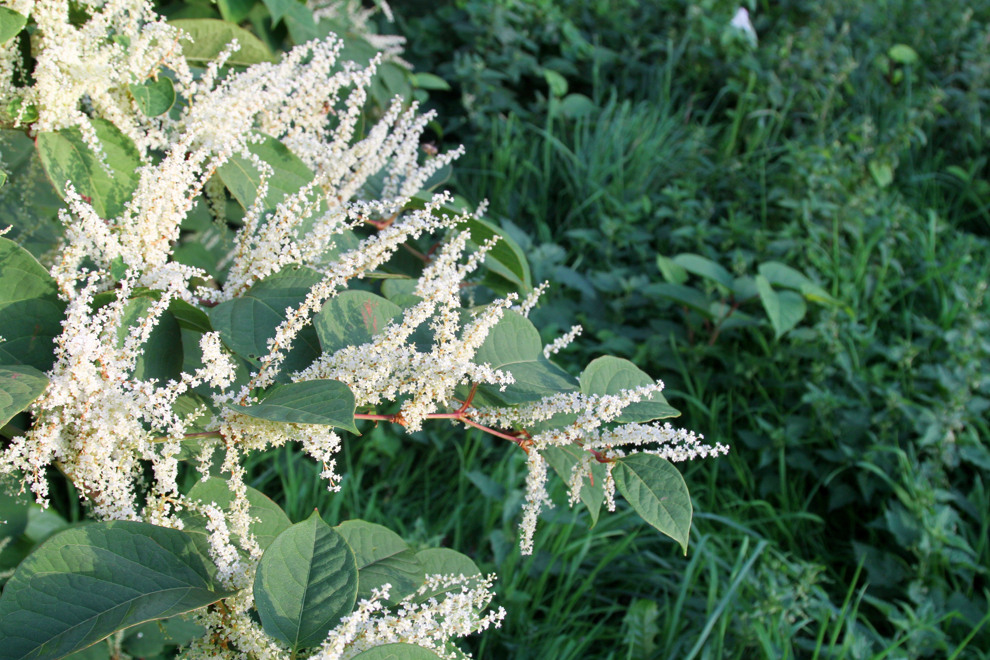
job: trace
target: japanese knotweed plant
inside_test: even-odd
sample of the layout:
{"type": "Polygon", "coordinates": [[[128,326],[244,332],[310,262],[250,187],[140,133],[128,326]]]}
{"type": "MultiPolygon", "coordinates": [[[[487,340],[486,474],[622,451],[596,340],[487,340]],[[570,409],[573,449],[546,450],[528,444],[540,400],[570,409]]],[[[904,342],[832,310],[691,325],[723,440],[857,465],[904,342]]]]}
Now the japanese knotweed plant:
{"type": "MultiPolygon", "coordinates": [[[[60,658],[141,623],[160,620],[188,657],[436,658],[463,655],[450,640],[499,624],[503,610],[491,609],[493,576],[482,576],[469,558],[442,548],[414,553],[393,531],[360,520],[328,525],[317,513],[295,526],[274,502],[245,484],[243,462],[248,454],[294,442],[322,466],[328,489],[338,489],[337,451],[357,438],[360,419],[418,430],[436,419],[482,430],[526,452],[529,474],[519,538],[522,553],[531,553],[539,511],[551,504],[546,485],[549,467],[568,482],[571,505],[581,500],[596,518],[603,502],[612,511],[616,487],[645,520],[686,547],[692,507],[684,481],[670,462],[725,452],[659,420],[677,415],[661,395],[662,384],[619,357],[599,357],[576,379],[550,359],[566,340],[544,347],[528,316],[544,286],[533,288],[524,258],[479,212],[463,212],[447,193],[427,193],[431,178],[459,154],[420,149],[429,116],[397,99],[370,123],[366,97],[379,60],[364,66],[340,60],[341,42],[333,36],[308,42],[275,59],[248,33],[224,22],[185,19],[169,25],[141,1],[15,0],[0,7],[2,94],[7,142],[28,145],[60,199],[61,238],[42,264],[16,241],[0,237],[0,410],[5,428],[0,473],[46,507],[52,473],[71,482],[95,522],[55,533],[10,572],[0,602],[0,655],[12,658],[60,658]],[[178,484],[192,470],[202,477],[187,491],[178,484]],[[216,46],[216,39],[233,35],[245,45],[216,46]]],[[[32,219],[20,214],[12,236],[27,235],[32,219]]],[[[10,176],[33,176],[28,166],[10,176]]]]}

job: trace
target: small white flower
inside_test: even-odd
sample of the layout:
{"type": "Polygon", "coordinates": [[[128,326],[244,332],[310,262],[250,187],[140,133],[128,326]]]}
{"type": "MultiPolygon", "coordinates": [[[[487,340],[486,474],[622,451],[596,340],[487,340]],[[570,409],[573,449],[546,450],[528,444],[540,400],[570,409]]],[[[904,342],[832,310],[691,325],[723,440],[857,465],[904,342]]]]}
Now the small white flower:
{"type": "Polygon", "coordinates": [[[756,32],[751,22],[748,10],[744,7],[740,7],[730,22],[730,26],[740,31],[745,34],[747,39],[754,47],[757,45],[758,39],[756,32]]]}

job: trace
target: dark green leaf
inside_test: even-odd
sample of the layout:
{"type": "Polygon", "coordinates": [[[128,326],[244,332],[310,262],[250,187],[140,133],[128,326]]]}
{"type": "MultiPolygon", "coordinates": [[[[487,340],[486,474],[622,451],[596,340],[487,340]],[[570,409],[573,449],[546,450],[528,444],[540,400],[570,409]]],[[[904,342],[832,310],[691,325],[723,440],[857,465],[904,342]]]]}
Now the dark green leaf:
{"type": "Polygon", "coordinates": [[[49,382],[45,374],[32,367],[23,365],[0,366],[0,427],[5,425],[18,413],[24,410],[43,393],[49,382]]]}
{"type": "MultiPolygon", "coordinates": [[[[592,361],[580,375],[581,391],[586,394],[615,395],[626,389],[631,389],[654,384],[653,380],[630,361],[610,356],[603,356],[592,361]]],[[[679,416],[679,411],[669,405],[661,393],[653,393],[648,400],[629,405],[615,421],[623,423],[640,423],[679,416]]]]}
{"type": "Polygon", "coordinates": [[[352,658],[355,660],[436,660],[441,657],[431,650],[416,645],[404,643],[392,643],[375,647],[357,654],[352,658]]]}
{"type": "Polygon", "coordinates": [[[190,534],[141,522],[117,521],[91,524],[66,530],[50,538],[21,563],[7,584],[0,600],[0,636],[4,641],[4,658],[58,658],[86,647],[119,630],[151,620],[165,618],[203,607],[231,594],[220,587],[211,576],[211,562],[197,548],[190,534]]]}
{"type": "Polygon", "coordinates": [[[393,302],[369,292],[357,290],[350,290],[342,292],[327,302],[321,310],[314,318],[313,325],[319,337],[323,352],[331,354],[347,346],[358,346],[368,342],[392,320],[402,314],[402,309],[393,302]]]}
{"type": "Polygon", "coordinates": [[[254,584],[254,598],[265,631],[295,651],[322,643],[329,632],[354,606],[358,589],[358,570],[355,556],[343,537],[321,519],[315,511],[309,519],[286,530],[268,547],[259,563],[254,584]]]}
{"type": "Polygon", "coordinates": [[[666,282],[678,285],[682,285],[688,280],[688,274],[687,270],[672,259],[659,254],[656,259],[657,265],[663,277],[666,282]]]}
{"type": "Polygon", "coordinates": [[[57,298],[57,285],[46,269],[28,252],[7,238],[0,237],[0,339],[0,364],[26,364],[42,371],[48,370],[54,362],[53,341],[62,331],[61,322],[64,316],[65,304],[57,298]]]}
{"type": "MultiPolygon", "coordinates": [[[[138,380],[157,380],[162,384],[170,380],[180,380],[182,371],[182,340],[180,325],[168,311],[160,315],[137,359],[133,375],[138,380]]],[[[144,321],[150,308],[156,303],[154,293],[133,298],[126,305],[118,333],[118,342],[122,347],[130,330],[144,321]]]]}
{"type": "Polygon", "coordinates": [[[217,5],[224,20],[233,24],[238,24],[245,20],[250,12],[255,3],[255,0],[217,0],[217,5]]]}
{"type": "Polygon", "coordinates": [[[802,296],[792,291],[785,291],[779,292],[775,291],[765,276],[759,274],[755,279],[761,301],[775,331],[775,335],[778,339],[791,329],[805,316],[806,306],[802,296]]]}
{"type": "Polygon", "coordinates": [[[222,20],[204,18],[172,19],[169,24],[180,29],[189,35],[193,41],[186,40],[183,44],[183,54],[191,64],[205,64],[215,60],[231,41],[236,39],[241,47],[227,60],[227,65],[246,66],[259,63],[275,61],[274,57],[267,47],[251,33],[235,25],[222,20]]]}
{"type": "Polygon", "coordinates": [[[613,471],[617,487],[627,501],[642,518],[661,532],[677,541],[686,553],[692,518],[692,505],[687,487],[679,471],[668,461],[656,455],[639,453],[618,460],[613,471]]]}
{"type": "MultiPolygon", "coordinates": [[[[597,523],[604,497],[605,468],[597,461],[592,463],[590,473],[583,476],[580,494],[581,501],[589,511],[593,526],[597,523]]],[[[581,448],[572,444],[563,447],[555,446],[548,447],[540,452],[550,466],[564,482],[568,483],[572,475],[573,467],[586,451],[581,448]]]]}
{"type": "Polygon", "coordinates": [[[118,217],[123,213],[125,203],[130,200],[139,180],[138,170],[141,165],[139,153],[130,139],[109,122],[101,119],[90,119],[99,141],[109,172],[99,158],[84,141],[80,129],[73,127],[54,132],[43,132],[38,134],[36,143],[39,155],[46,171],[59,194],[64,198],[67,184],[71,184],[79,195],[91,202],[93,208],[100,217],[107,219],[118,217]]]}
{"type": "Polygon", "coordinates": [[[346,429],[355,433],[359,433],[354,423],[355,400],[352,392],[344,383],[332,380],[311,380],[275,386],[271,391],[260,403],[249,406],[230,405],[232,410],[252,417],[286,423],[326,425],[346,429]]]}
{"type": "Polygon", "coordinates": [[[512,374],[516,382],[501,392],[497,386],[486,385],[478,388],[486,394],[510,405],[533,401],[557,392],[575,391],[577,387],[573,377],[544,358],[539,333],[529,320],[516,312],[507,311],[499,322],[489,333],[473,360],[477,364],[489,363],[493,368],[505,370],[512,374]]]}
{"type": "Polygon", "coordinates": [[[770,261],[760,264],[758,268],[759,274],[765,277],[768,282],[774,286],[798,290],[807,285],[812,285],[811,280],[802,273],[782,263],[770,261]]]}
{"type": "Polygon", "coordinates": [[[430,73],[422,72],[413,75],[413,80],[416,87],[421,89],[447,91],[451,90],[450,85],[442,78],[436,75],[430,73]]]}
{"type": "Polygon", "coordinates": [[[389,602],[396,602],[417,589],[424,582],[424,570],[404,540],[386,527],[360,520],[351,520],[342,523],[334,528],[345,540],[355,554],[359,575],[358,600],[370,598],[373,589],[379,588],[388,582],[391,586],[389,602]]]}
{"type": "Polygon", "coordinates": [[[170,304],[168,310],[178,323],[181,328],[201,333],[211,332],[213,329],[208,315],[203,311],[189,303],[181,299],[175,299],[170,304]]]}
{"type": "Polygon", "coordinates": [[[726,289],[731,291],[733,283],[733,277],[727,270],[717,263],[711,260],[696,254],[686,253],[676,255],[672,261],[687,271],[716,282],[726,289]]]}
{"type": "MultiPolygon", "coordinates": [[[[297,307],[304,301],[311,288],[321,281],[321,275],[310,268],[288,267],[255,284],[242,296],[220,304],[210,310],[209,315],[213,327],[219,332],[224,343],[237,354],[255,363],[268,353],[267,344],[268,339],[274,337],[276,328],[286,319],[285,309],[297,307]]],[[[289,373],[306,368],[321,354],[320,342],[315,330],[309,324],[300,331],[289,350],[282,367],[283,373],[289,373]]]]}
{"type": "MultiPolygon", "coordinates": [[[[246,495],[249,505],[249,514],[252,519],[249,530],[254,534],[259,545],[263,550],[269,546],[280,533],[291,526],[291,521],[281,508],[273,501],[261,492],[248,485],[246,495]]],[[[226,480],[218,477],[211,477],[204,481],[197,482],[189,492],[187,497],[207,503],[213,503],[226,511],[233,499],[233,495],[226,480]]],[[[198,514],[191,513],[182,516],[188,530],[206,531],[206,520],[198,514]]]]}
{"type": "Polygon", "coordinates": [[[157,80],[153,79],[147,80],[141,84],[130,84],[129,88],[141,112],[149,117],[157,117],[169,111],[175,102],[176,96],[172,81],[168,76],[160,75],[157,80]]]}
{"type": "MultiPolygon", "coordinates": [[[[248,150],[272,167],[273,172],[268,181],[268,191],[264,201],[264,211],[272,211],[286,196],[297,192],[314,178],[313,172],[281,142],[269,136],[262,136],[262,142],[248,144],[248,150]]],[[[256,200],[257,192],[262,180],[262,175],[258,168],[245,157],[235,154],[217,170],[218,175],[244,209],[248,209],[256,200]]]]}
{"type": "Polygon", "coordinates": [[[644,288],[644,293],[665,298],[692,309],[698,312],[707,318],[709,314],[710,299],[699,290],[689,286],[670,283],[653,283],[644,288]]]}

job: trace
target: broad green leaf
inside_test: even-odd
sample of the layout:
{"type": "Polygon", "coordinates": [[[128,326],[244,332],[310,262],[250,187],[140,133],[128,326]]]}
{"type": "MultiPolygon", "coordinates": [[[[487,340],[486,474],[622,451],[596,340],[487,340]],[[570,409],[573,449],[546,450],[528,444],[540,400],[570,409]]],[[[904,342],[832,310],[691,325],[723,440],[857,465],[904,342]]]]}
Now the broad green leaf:
{"type": "Polygon", "coordinates": [[[39,155],[46,171],[59,194],[64,198],[67,184],[71,183],[78,194],[89,201],[98,215],[105,219],[115,218],[123,213],[125,203],[130,200],[139,180],[138,170],[141,165],[139,153],[130,139],[109,122],[101,119],[90,119],[100,144],[108,171],[98,155],[93,152],[85,142],[79,129],[74,127],[52,132],[40,132],[36,142],[39,155]]]}
{"type": "Polygon", "coordinates": [[[680,472],[667,460],[652,454],[636,453],[618,460],[613,471],[617,487],[623,496],[643,519],[662,533],[677,541],[686,554],[692,518],[692,505],[688,489],[680,472]]]}
{"type": "Polygon", "coordinates": [[[758,268],[759,274],[765,277],[768,282],[773,286],[798,290],[807,285],[813,285],[812,281],[802,273],[791,267],[779,262],[770,261],[760,264],[758,268]]]}
{"type": "Polygon", "coordinates": [[[572,119],[579,119],[587,117],[598,111],[599,107],[593,100],[584,94],[576,93],[570,93],[561,100],[559,107],[562,114],[566,117],[572,119]]]}
{"type": "Polygon", "coordinates": [[[314,39],[319,39],[327,37],[327,31],[320,28],[314,20],[312,11],[303,3],[292,1],[283,17],[283,21],[287,28],[292,41],[299,45],[314,39]]]}
{"type": "Polygon", "coordinates": [[[282,19],[284,15],[292,10],[292,5],[299,4],[297,0],[263,0],[264,4],[268,9],[271,16],[272,24],[277,25],[282,19]]]}
{"type": "Polygon", "coordinates": [[[227,65],[246,66],[263,62],[272,62],[276,59],[262,41],[246,30],[226,21],[206,18],[172,19],[169,24],[183,31],[191,37],[191,41],[187,40],[183,42],[183,54],[191,64],[205,64],[214,60],[235,38],[241,47],[227,60],[227,65]]]}
{"type": "Polygon", "coordinates": [[[32,367],[23,365],[0,366],[0,427],[4,426],[17,414],[24,410],[43,393],[49,382],[45,374],[32,367]]]}
{"type": "Polygon", "coordinates": [[[129,89],[142,113],[149,117],[156,117],[166,113],[171,109],[176,99],[176,95],[172,81],[168,76],[162,75],[155,79],[149,79],[140,84],[129,84],[129,89]]]}
{"type": "Polygon", "coordinates": [[[388,582],[391,586],[389,601],[394,603],[417,589],[423,582],[425,573],[415,555],[400,536],[383,526],[360,520],[351,520],[342,523],[334,528],[345,540],[355,554],[359,575],[358,600],[370,598],[373,589],[379,588],[388,582]]]}
{"type": "Polygon", "coordinates": [[[673,262],[680,266],[685,270],[699,276],[715,281],[727,290],[731,290],[733,283],[733,277],[726,269],[717,263],[711,260],[696,254],[686,253],[677,255],[673,258],[673,262]]]}
{"type": "Polygon", "coordinates": [[[908,45],[902,43],[893,45],[888,51],[888,55],[890,59],[898,63],[908,65],[916,63],[919,59],[918,53],[913,48],[908,45]]]}
{"type": "Polygon", "coordinates": [[[209,317],[204,311],[181,299],[175,299],[170,304],[168,310],[182,329],[191,330],[203,334],[213,330],[209,317]]]}
{"type": "Polygon", "coordinates": [[[131,656],[142,658],[155,657],[165,650],[166,640],[163,628],[159,621],[150,621],[132,628],[127,631],[122,642],[122,649],[131,656]]]}
{"type": "Polygon", "coordinates": [[[416,558],[421,565],[426,575],[449,575],[469,577],[481,575],[481,571],[473,560],[466,555],[448,548],[429,548],[416,553],[416,558]]]}
{"type": "MultiPolygon", "coordinates": [[[[274,337],[276,328],[286,319],[285,309],[296,307],[304,301],[311,288],[321,281],[321,275],[310,268],[288,267],[257,283],[240,297],[221,303],[209,311],[210,320],[214,328],[219,332],[224,343],[234,352],[255,364],[268,353],[267,344],[268,339],[274,337]]],[[[308,367],[321,353],[320,342],[315,330],[308,324],[298,334],[289,350],[282,367],[283,373],[290,373],[308,367]]]]}
{"type": "Polygon", "coordinates": [[[350,290],[342,292],[328,301],[314,319],[313,324],[324,352],[330,354],[348,346],[357,346],[367,343],[393,319],[402,314],[402,309],[394,303],[380,296],[362,290],[350,290]]]}
{"type": "Polygon", "coordinates": [[[692,309],[698,312],[707,318],[709,314],[710,299],[699,290],[689,286],[670,283],[654,283],[646,286],[643,292],[665,298],[692,309]]]}
{"type": "Polygon", "coordinates": [[[806,310],[806,305],[802,296],[792,291],[786,291],[778,292],[773,289],[766,277],[759,275],[755,278],[761,301],[775,331],[775,335],[778,339],[791,329],[804,317],[806,310]]]}
{"type": "MultiPolygon", "coordinates": [[[[654,380],[628,360],[605,355],[592,361],[581,374],[580,381],[582,392],[586,394],[615,395],[626,389],[632,389],[653,384],[654,380]]],[[[649,399],[629,405],[615,421],[623,423],[640,423],[679,416],[679,411],[669,405],[661,393],[653,393],[649,399]]]]}
{"type": "MultiPolygon", "coordinates": [[[[592,521],[592,527],[597,523],[604,498],[604,492],[605,468],[595,461],[591,466],[590,473],[582,477],[582,484],[580,495],[581,500],[588,510],[592,521]]],[[[549,465],[565,483],[569,482],[574,466],[585,451],[576,445],[571,444],[566,446],[550,446],[540,452],[549,465]]]]}
{"type": "MultiPolygon", "coordinates": [[[[142,380],[156,379],[162,384],[170,380],[180,380],[182,371],[182,341],[180,325],[169,312],[165,311],[159,317],[137,359],[133,375],[135,379],[142,380]]],[[[154,294],[137,296],[129,301],[124,310],[121,326],[118,330],[118,345],[122,346],[130,330],[145,320],[149,310],[155,303],[154,294]]]]}
{"type": "Polygon", "coordinates": [[[275,386],[261,402],[250,406],[230,405],[230,409],[242,414],[261,419],[287,423],[323,425],[346,429],[355,433],[359,433],[354,423],[355,400],[352,392],[344,383],[332,380],[311,380],[275,386]]]}
{"type": "Polygon", "coordinates": [[[568,83],[565,77],[558,72],[550,69],[543,69],[544,78],[552,95],[556,97],[562,97],[568,92],[568,83]]]}
{"type": "MultiPolygon", "coordinates": [[[[254,534],[259,545],[263,550],[269,546],[279,534],[291,526],[291,521],[281,508],[273,501],[257,489],[248,486],[246,495],[249,505],[249,514],[252,519],[249,530],[254,534]]],[[[204,481],[197,482],[188,493],[188,497],[207,503],[213,503],[226,511],[233,499],[227,480],[219,477],[211,477],[204,481]]],[[[206,531],[206,520],[198,514],[191,513],[182,516],[188,530],[206,531]]]]}
{"type": "Polygon", "coordinates": [[[493,368],[508,371],[517,381],[501,392],[497,386],[483,385],[478,389],[487,395],[510,405],[533,401],[553,393],[578,390],[572,377],[544,357],[539,333],[529,320],[516,312],[507,311],[499,322],[493,327],[473,359],[476,364],[488,363],[493,368]]]}
{"type": "MultiPolygon", "coordinates": [[[[268,181],[268,191],[264,201],[264,211],[271,211],[288,195],[295,193],[315,178],[313,172],[281,142],[269,136],[262,136],[262,142],[248,144],[248,150],[272,167],[273,172],[268,181]]],[[[258,168],[245,157],[235,154],[217,170],[218,175],[244,209],[248,209],[256,200],[257,192],[262,180],[262,175],[258,168]]]]}
{"type": "Polygon", "coordinates": [[[422,89],[428,90],[451,91],[451,86],[444,79],[434,74],[423,72],[413,74],[413,80],[416,87],[422,89]]]}
{"type": "Polygon", "coordinates": [[[656,258],[657,266],[666,282],[678,285],[682,285],[688,280],[688,274],[687,270],[672,259],[659,254],[656,258]]]}
{"type": "Polygon", "coordinates": [[[498,241],[492,249],[487,253],[484,264],[489,270],[511,282],[521,294],[528,292],[533,288],[531,272],[525,254],[517,243],[507,233],[488,221],[478,218],[472,218],[457,225],[458,230],[468,229],[471,234],[471,242],[478,246],[492,238],[498,237],[498,241]]]}
{"type": "MultiPolygon", "coordinates": [[[[485,265],[489,270],[512,283],[520,293],[526,293],[533,288],[531,272],[525,254],[517,242],[504,231],[492,223],[482,219],[472,218],[456,225],[458,231],[468,230],[471,234],[471,242],[477,246],[494,237],[498,237],[498,243],[486,254],[485,265]]],[[[424,209],[430,200],[430,196],[423,193],[414,196],[407,208],[414,209],[424,209]]],[[[455,216],[462,213],[462,209],[451,207],[443,207],[436,212],[455,216]]]]}
{"type": "Polygon", "coordinates": [[[255,0],[217,0],[217,5],[224,20],[233,24],[238,24],[245,20],[250,12],[255,3],[255,0]]]}
{"type": "Polygon", "coordinates": [[[84,525],[61,532],[50,538],[21,563],[7,584],[0,600],[0,634],[6,659],[57,658],[87,647],[115,632],[147,621],[165,618],[203,607],[234,593],[223,590],[211,575],[211,561],[199,551],[190,534],[141,522],[116,521],[84,525]]]}
{"type": "Polygon", "coordinates": [[[27,17],[6,7],[0,7],[0,44],[4,44],[19,33],[27,23],[27,17]]]}
{"type": "MultiPolygon", "coordinates": [[[[32,544],[29,540],[23,539],[22,536],[27,534],[32,508],[32,501],[25,495],[8,495],[4,490],[0,490],[0,572],[5,572],[17,566],[28,553],[32,544]]],[[[0,577],[0,586],[6,578],[0,577]]]]}
{"type": "Polygon", "coordinates": [[[412,644],[404,643],[391,643],[371,648],[354,656],[352,660],[436,660],[441,657],[429,649],[412,644]]]}
{"type": "Polygon", "coordinates": [[[327,634],[354,606],[358,589],[358,570],[355,555],[342,536],[326,523],[314,512],[306,521],[294,525],[280,534],[266,550],[259,563],[254,584],[254,598],[264,630],[273,637],[289,646],[293,652],[319,644],[325,640],[327,634]]]}
{"type": "Polygon", "coordinates": [[[25,364],[42,371],[48,370],[54,362],[53,341],[62,331],[61,322],[64,316],[65,305],[57,296],[57,285],[46,269],[28,252],[7,238],[0,237],[0,339],[0,364],[25,364]]]}

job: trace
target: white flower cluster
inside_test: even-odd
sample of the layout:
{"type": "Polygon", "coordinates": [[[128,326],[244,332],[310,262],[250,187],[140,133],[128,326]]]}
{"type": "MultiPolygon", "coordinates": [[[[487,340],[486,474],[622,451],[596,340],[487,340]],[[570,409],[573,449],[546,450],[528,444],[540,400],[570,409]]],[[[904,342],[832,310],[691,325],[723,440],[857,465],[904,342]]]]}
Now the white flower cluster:
{"type": "Polygon", "coordinates": [[[494,594],[491,590],[495,577],[430,575],[418,591],[400,601],[391,612],[382,602],[389,597],[390,584],[374,591],[371,598],[360,602],[354,612],[345,618],[330,634],[321,649],[311,657],[315,660],[341,660],[352,657],[367,649],[391,643],[407,643],[430,649],[440,657],[452,660],[469,657],[450,643],[452,639],[480,632],[492,627],[499,627],[506,611],[500,607],[483,616],[481,614],[490,604],[494,594]],[[439,597],[426,595],[442,593],[439,597]]]}
{"type": "Polygon", "coordinates": [[[203,383],[230,385],[234,371],[226,356],[218,350],[219,339],[214,332],[203,335],[204,367],[193,374],[183,373],[180,379],[163,383],[135,379],[133,374],[145,342],[172,300],[179,296],[181,282],[174,282],[156,299],[129,300],[135,281],[123,279],[110,302],[93,310],[97,277],[83,276],[82,285],[69,300],[62,332],[55,345],[56,362],[49,375],[50,385],[32,407],[36,422],[24,436],[15,438],[0,457],[0,473],[21,473],[40,503],[47,502],[48,486],[45,468],[56,463],[93,504],[95,514],[104,519],[139,519],[136,488],[141,475],[140,461],[150,461],[155,471],[155,492],[177,494],[176,477],[178,445],[190,421],[173,412],[173,404],[181,394],[203,383]],[[147,300],[148,308],[129,326],[127,311],[147,300]]]}
{"type": "Polygon", "coordinates": [[[148,0],[85,0],[75,4],[90,16],[81,24],[70,17],[70,3],[60,0],[5,0],[3,5],[25,16],[30,14],[36,25],[32,39],[32,55],[35,60],[32,86],[18,87],[13,84],[13,73],[20,61],[18,39],[11,39],[0,48],[0,108],[19,103],[22,110],[13,117],[15,125],[21,123],[26,107],[35,106],[39,117],[32,127],[39,131],[50,131],[73,126],[78,127],[89,145],[99,147],[89,116],[105,118],[131,138],[143,153],[163,145],[165,137],[161,129],[162,121],[148,118],[141,114],[128,90],[129,84],[140,84],[157,75],[163,66],[172,70],[183,80],[191,80],[188,67],[181,54],[180,32],[155,14],[148,0]]]}
{"type": "Polygon", "coordinates": [[[573,421],[529,436],[525,445],[528,452],[528,468],[526,501],[520,526],[520,544],[523,554],[531,554],[533,547],[533,539],[540,510],[553,505],[547,490],[547,462],[539,452],[551,447],[575,446],[582,450],[580,459],[574,464],[569,482],[569,502],[572,506],[579,501],[581,491],[594,463],[602,463],[607,471],[602,488],[608,510],[614,510],[615,483],[612,474],[615,459],[625,456],[628,448],[654,454],[673,462],[728,453],[728,446],[718,443],[714,446],[702,444],[703,436],[665,424],[613,424],[630,405],[648,400],[652,394],[661,392],[664,386],[660,380],[653,384],[624,391],[615,395],[593,395],[578,393],[563,393],[547,397],[537,402],[512,408],[482,408],[474,415],[474,419],[489,426],[505,428],[528,428],[545,423],[557,416],[573,416],[573,421]]]}
{"type": "Polygon", "coordinates": [[[451,405],[456,386],[474,383],[492,383],[503,387],[513,382],[511,375],[471,361],[490,330],[499,320],[513,296],[489,306],[462,325],[459,312],[461,308],[460,285],[466,276],[477,268],[491,245],[486,245],[469,257],[463,265],[459,262],[469,237],[468,232],[461,232],[443,247],[424,271],[415,292],[422,300],[404,311],[401,321],[392,321],[370,342],[363,345],[346,347],[330,355],[325,354],[314,365],[294,376],[298,380],[325,378],[339,380],[351,387],[358,405],[373,405],[406,397],[401,410],[403,424],[411,430],[418,430],[428,415],[451,405]],[[428,321],[433,334],[433,341],[429,351],[421,351],[410,341],[414,332],[428,321]]]}

